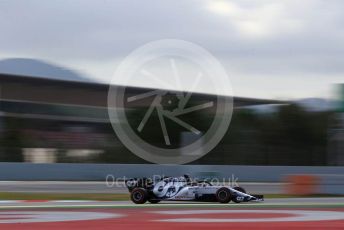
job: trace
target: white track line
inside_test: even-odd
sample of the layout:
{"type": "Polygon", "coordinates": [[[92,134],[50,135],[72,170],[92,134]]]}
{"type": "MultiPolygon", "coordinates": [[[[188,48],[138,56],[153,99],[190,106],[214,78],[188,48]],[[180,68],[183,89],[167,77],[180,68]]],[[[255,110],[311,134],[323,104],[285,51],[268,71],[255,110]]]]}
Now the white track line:
{"type": "Polygon", "coordinates": [[[238,208],[263,207],[261,208],[268,207],[303,207],[326,206],[343,206],[343,204],[333,203],[287,203],[289,204],[283,203],[273,203],[269,204],[269,203],[265,204],[261,203],[252,204],[215,204],[211,203],[179,204],[174,203],[162,204],[147,204],[143,205],[131,204],[126,204],[104,203],[95,203],[95,204],[91,202],[86,204],[80,203],[58,203],[48,202],[50,203],[30,204],[24,205],[20,204],[20,205],[15,204],[11,205],[0,205],[0,209],[19,208],[69,208],[67,207],[74,208],[81,208],[85,207],[92,208],[111,208],[109,207],[130,208],[135,207],[139,208],[156,207],[160,208],[173,207],[202,207],[225,208],[238,208]]]}
{"type": "Polygon", "coordinates": [[[106,219],[120,218],[124,215],[115,213],[93,212],[86,212],[64,211],[9,211],[5,212],[0,212],[0,224],[31,223],[55,222],[76,221],[106,219]]]}

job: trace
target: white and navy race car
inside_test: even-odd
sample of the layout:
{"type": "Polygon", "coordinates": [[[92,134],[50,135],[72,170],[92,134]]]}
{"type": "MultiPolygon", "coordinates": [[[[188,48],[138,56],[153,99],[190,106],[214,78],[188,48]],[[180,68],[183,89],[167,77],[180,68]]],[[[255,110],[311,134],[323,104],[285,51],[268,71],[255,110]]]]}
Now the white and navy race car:
{"type": "Polygon", "coordinates": [[[131,199],[135,204],[142,204],[147,202],[154,203],[158,203],[161,201],[197,201],[214,202],[227,203],[231,201],[236,203],[252,201],[263,201],[264,199],[262,195],[250,195],[241,187],[217,186],[212,185],[210,182],[204,181],[192,181],[189,176],[185,175],[181,177],[166,177],[161,179],[156,182],[145,178],[141,179],[132,179],[126,181],[126,185],[129,190],[131,199]]]}

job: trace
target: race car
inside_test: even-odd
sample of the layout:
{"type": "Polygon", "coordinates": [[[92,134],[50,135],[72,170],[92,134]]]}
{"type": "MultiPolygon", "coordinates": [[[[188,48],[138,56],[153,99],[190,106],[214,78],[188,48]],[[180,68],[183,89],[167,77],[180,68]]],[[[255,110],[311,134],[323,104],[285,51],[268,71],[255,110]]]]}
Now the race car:
{"type": "Polygon", "coordinates": [[[220,186],[216,186],[207,181],[192,181],[188,174],[181,177],[166,177],[162,178],[156,182],[146,178],[138,179],[130,179],[125,182],[130,194],[131,201],[137,204],[143,204],[147,202],[154,203],[158,203],[161,201],[195,201],[214,202],[227,203],[231,201],[236,203],[252,201],[263,201],[264,199],[262,195],[250,195],[241,187],[220,186]]]}

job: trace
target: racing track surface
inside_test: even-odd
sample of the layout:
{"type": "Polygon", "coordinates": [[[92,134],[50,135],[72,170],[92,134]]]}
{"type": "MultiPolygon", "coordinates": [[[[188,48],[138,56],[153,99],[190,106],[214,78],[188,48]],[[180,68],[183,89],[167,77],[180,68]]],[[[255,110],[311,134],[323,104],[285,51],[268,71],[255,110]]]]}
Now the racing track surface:
{"type": "Polygon", "coordinates": [[[171,203],[136,205],[126,202],[39,202],[20,204],[0,203],[0,229],[22,230],[69,229],[85,230],[102,229],[123,229],[127,230],[146,229],[154,230],[159,229],[169,230],[194,229],[277,229],[281,230],[294,229],[344,229],[344,205],[343,198],[331,198],[313,199],[274,199],[268,200],[264,203],[237,204],[195,203],[171,203]]]}

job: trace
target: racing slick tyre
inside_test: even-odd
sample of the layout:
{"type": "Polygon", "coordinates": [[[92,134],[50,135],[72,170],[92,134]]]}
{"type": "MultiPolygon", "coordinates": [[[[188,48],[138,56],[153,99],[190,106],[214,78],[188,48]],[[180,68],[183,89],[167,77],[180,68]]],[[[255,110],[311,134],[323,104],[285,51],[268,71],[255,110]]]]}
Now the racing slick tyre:
{"type": "Polygon", "coordinates": [[[218,189],[216,193],[216,198],[218,202],[222,203],[226,203],[230,202],[231,198],[231,193],[229,189],[225,187],[222,187],[218,189]]]}
{"type": "MultiPolygon", "coordinates": [[[[242,202],[242,198],[235,195],[234,197],[233,195],[232,201],[236,203],[238,203],[242,202]]],[[[246,193],[246,190],[244,188],[240,187],[234,187],[232,188],[240,192],[245,193],[246,193]]]]}
{"type": "Polygon", "coordinates": [[[148,196],[147,191],[143,188],[137,188],[133,189],[130,195],[131,200],[136,204],[143,204],[148,200],[148,196]]]}
{"type": "Polygon", "coordinates": [[[148,199],[148,201],[152,204],[156,204],[160,202],[161,200],[152,199],[148,199]]]}

